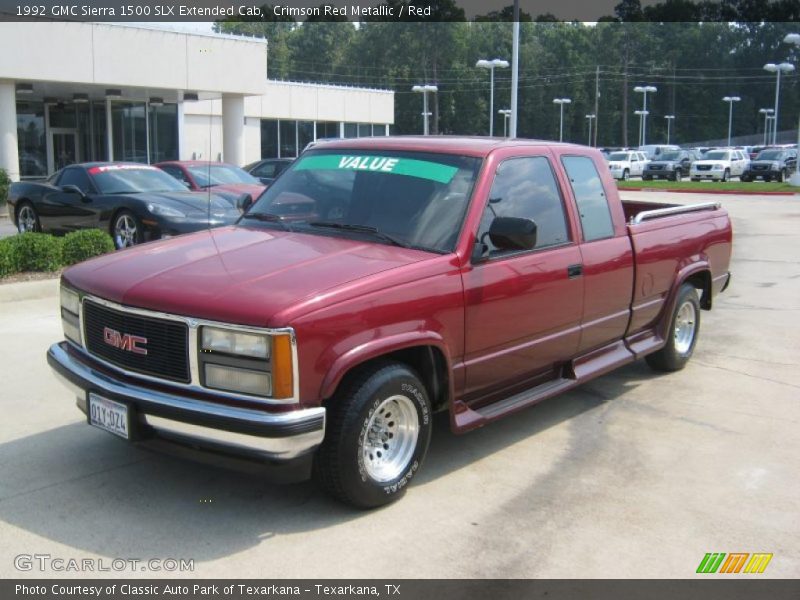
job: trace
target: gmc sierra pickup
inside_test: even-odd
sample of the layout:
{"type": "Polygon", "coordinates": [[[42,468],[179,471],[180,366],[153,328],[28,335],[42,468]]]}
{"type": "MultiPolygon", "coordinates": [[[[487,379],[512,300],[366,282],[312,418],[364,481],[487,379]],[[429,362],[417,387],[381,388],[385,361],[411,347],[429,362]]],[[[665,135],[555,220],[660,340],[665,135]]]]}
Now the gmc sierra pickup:
{"type": "Polygon", "coordinates": [[[662,372],[681,369],[691,357],[698,338],[701,309],[711,310],[715,296],[728,286],[732,233],[728,214],[716,204],[674,205],[621,201],[601,154],[594,149],[566,144],[518,140],[414,137],[330,141],[305,151],[249,208],[236,225],[142,245],[85,262],[64,271],[61,284],[61,315],[66,339],[48,349],[48,362],[73,390],[88,423],[130,441],[224,462],[274,465],[287,477],[312,476],[334,496],[359,507],[376,507],[398,498],[421,469],[431,436],[433,411],[448,411],[453,430],[465,433],[641,358],[662,372]]]}

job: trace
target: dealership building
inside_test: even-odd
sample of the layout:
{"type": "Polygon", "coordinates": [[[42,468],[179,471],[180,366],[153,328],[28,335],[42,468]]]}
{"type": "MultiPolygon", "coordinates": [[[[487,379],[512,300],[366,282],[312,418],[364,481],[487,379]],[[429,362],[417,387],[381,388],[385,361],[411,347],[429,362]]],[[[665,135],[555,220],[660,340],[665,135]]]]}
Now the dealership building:
{"type": "Polygon", "coordinates": [[[107,160],[152,163],[165,160],[210,160],[242,165],[264,158],[297,156],[307,143],[320,138],[388,135],[394,120],[394,96],[392,91],[317,84],[267,80],[268,40],[226,35],[185,33],[160,29],[96,23],[44,22],[0,22],[0,122],[0,165],[13,180],[42,178],[70,163],[107,160]]]}

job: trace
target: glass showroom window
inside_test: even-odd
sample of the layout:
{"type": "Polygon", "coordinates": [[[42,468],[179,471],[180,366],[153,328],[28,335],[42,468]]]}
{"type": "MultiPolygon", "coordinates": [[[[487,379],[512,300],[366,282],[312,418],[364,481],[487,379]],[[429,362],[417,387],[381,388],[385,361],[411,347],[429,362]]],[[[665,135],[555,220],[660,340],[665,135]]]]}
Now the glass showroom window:
{"type": "Polygon", "coordinates": [[[21,178],[34,177],[42,177],[47,175],[46,142],[45,135],[44,104],[37,102],[18,102],[16,107],[19,162],[21,178]]]}
{"type": "Polygon", "coordinates": [[[165,104],[160,106],[149,105],[149,120],[150,162],[154,163],[167,160],[178,160],[178,117],[176,104],[165,104]]]}
{"type": "Polygon", "coordinates": [[[317,139],[340,138],[340,122],[327,122],[321,121],[317,123],[317,139]]]}
{"type": "Polygon", "coordinates": [[[111,106],[112,120],[113,156],[114,160],[147,163],[147,137],[145,113],[145,103],[112,102],[111,106]]]}
{"type": "Polygon", "coordinates": [[[344,123],[344,138],[353,138],[358,137],[358,123],[344,123]]]}
{"type": "Polygon", "coordinates": [[[372,126],[369,124],[358,124],[358,137],[372,137],[372,126]]]}
{"type": "Polygon", "coordinates": [[[297,125],[298,137],[298,148],[301,153],[306,146],[306,145],[314,140],[314,121],[298,121],[297,125]]]}
{"type": "Polygon", "coordinates": [[[276,158],[279,156],[278,151],[278,121],[273,119],[261,119],[261,158],[276,158]]]}
{"type": "Polygon", "coordinates": [[[280,157],[297,157],[297,125],[296,121],[285,121],[281,120],[279,123],[279,128],[280,136],[279,140],[280,146],[280,157]]]}

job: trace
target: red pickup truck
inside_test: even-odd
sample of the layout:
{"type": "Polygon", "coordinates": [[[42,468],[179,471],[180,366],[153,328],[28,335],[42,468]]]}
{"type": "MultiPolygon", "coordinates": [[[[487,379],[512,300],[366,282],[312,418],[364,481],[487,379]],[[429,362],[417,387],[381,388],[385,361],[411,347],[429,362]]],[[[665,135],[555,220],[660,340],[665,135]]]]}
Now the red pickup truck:
{"type": "Polygon", "coordinates": [[[728,214],[716,204],[674,205],[621,201],[600,152],[590,148],[547,142],[490,139],[413,137],[337,140],[308,150],[252,204],[236,225],[150,243],[85,262],[63,272],[60,311],[66,339],[48,349],[48,362],[73,390],[89,423],[131,441],[225,462],[271,465],[286,477],[314,476],[326,491],[360,508],[383,505],[399,497],[421,468],[432,433],[432,412],[448,411],[453,431],[467,432],[643,357],[657,370],[680,370],[691,357],[697,341],[701,313],[728,284],[732,234],[728,214]]]}

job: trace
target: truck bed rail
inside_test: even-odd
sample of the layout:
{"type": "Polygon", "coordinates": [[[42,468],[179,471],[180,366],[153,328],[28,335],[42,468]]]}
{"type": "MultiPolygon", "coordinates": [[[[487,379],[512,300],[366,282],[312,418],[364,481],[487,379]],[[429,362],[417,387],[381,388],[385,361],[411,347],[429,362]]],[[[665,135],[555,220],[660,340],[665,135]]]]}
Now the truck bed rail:
{"type": "Polygon", "coordinates": [[[707,203],[701,203],[689,205],[675,206],[657,209],[643,211],[630,218],[630,224],[638,224],[644,221],[672,215],[708,210],[715,210],[721,207],[720,202],[711,202],[707,203]]]}

